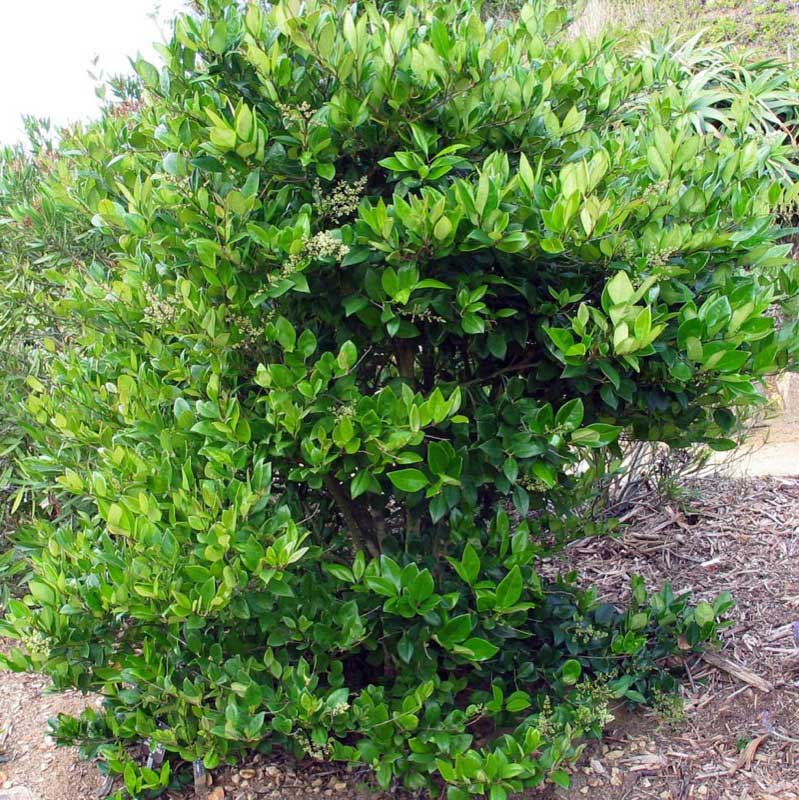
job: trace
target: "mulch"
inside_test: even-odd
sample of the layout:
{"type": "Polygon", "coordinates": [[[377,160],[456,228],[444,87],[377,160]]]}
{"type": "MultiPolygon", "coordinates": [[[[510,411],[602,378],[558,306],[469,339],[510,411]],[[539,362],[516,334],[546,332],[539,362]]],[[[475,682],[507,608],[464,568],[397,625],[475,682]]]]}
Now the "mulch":
{"type": "MultiPolygon", "coordinates": [[[[629,576],[640,573],[653,590],[670,580],[675,592],[690,591],[696,600],[710,600],[721,591],[729,591],[736,600],[733,626],[724,631],[722,651],[687,660],[681,711],[629,714],[620,708],[602,743],[591,744],[567,791],[550,790],[550,796],[561,798],[589,797],[598,800],[694,800],[799,800],[799,645],[794,625],[799,618],[799,480],[793,478],[743,479],[708,477],[680,486],[677,496],[640,502],[628,514],[621,535],[584,540],[568,545],[561,559],[549,568],[575,568],[586,583],[596,585],[603,599],[614,602],[629,595],[629,576]]],[[[529,793],[530,800],[542,795],[529,793]]]]}

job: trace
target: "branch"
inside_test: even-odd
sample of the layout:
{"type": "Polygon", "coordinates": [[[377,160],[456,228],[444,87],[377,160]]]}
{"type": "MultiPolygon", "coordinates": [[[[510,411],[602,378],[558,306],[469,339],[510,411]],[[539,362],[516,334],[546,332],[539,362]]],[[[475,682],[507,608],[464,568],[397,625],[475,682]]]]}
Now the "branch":
{"type": "Polygon", "coordinates": [[[353,511],[350,498],[347,497],[342,486],[331,474],[324,476],[323,481],[326,488],[332,497],[347,526],[350,537],[356,550],[366,550],[375,558],[379,557],[380,553],[378,548],[367,532],[362,529],[353,511]]]}
{"type": "Polygon", "coordinates": [[[466,386],[485,383],[504,374],[522,372],[538,364],[538,361],[528,361],[506,366],[486,376],[472,379],[461,383],[461,386],[466,386]]]}

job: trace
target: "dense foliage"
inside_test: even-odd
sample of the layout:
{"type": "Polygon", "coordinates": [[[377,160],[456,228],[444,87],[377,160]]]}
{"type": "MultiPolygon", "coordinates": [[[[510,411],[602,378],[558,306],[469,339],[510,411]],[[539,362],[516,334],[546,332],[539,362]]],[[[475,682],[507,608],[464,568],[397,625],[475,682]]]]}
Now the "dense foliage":
{"type": "MultiPolygon", "coordinates": [[[[696,605],[634,582],[628,608],[606,605],[572,579],[542,579],[537,560],[559,538],[592,532],[567,513],[586,496],[607,453],[618,455],[620,438],[729,447],[738,416],[760,401],[759,379],[796,362],[797,324],[779,327],[764,311],[797,295],[797,275],[774,219],[793,194],[790,130],[797,102],[794,75],[765,63],[747,69],[694,47],[651,43],[632,56],[612,41],[571,35],[563,10],[531,1],[514,21],[493,23],[474,4],[279,2],[268,9],[209,0],[200,12],[178,18],[161,67],[138,61],[143,95],[109,106],[101,123],[65,134],[56,164],[40,190],[81,235],[81,251],[47,268],[43,304],[68,330],[38,376],[28,378],[30,456],[22,460],[20,497],[51,498],[18,536],[34,573],[24,601],[10,601],[2,630],[25,644],[4,659],[13,669],[43,668],[57,684],[104,693],[104,709],[61,721],[56,735],[99,754],[135,797],[169,783],[179,758],[214,766],[256,746],[371,765],[384,786],[396,778],[412,789],[446,784],[451,800],[490,792],[492,800],[546,780],[567,781],[561,766],[605,723],[614,697],[638,703],[674,686],[663,659],[712,638],[729,598],[696,605]],[[159,774],[135,761],[124,745],[146,738],[172,755],[159,774]]],[[[7,224],[24,251],[41,226],[18,206],[7,224]]]]}
{"type": "Polygon", "coordinates": [[[39,475],[31,483],[13,470],[17,457],[28,451],[30,415],[25,411],[28,382],[44,376],[44,364],[58,348],[66,333],[67,319],[53,310],[53,305],[61,286],[51,276],[70,268],[78,259],[91,261],[103,236],[87,222],[82,208],[64,202],[62,186],[57,176],[58,155],[49,122],[25,117],[26,145],[0,147],[0,366],[0,532],[0,596],[5,600],[9,591],[15,590],[24,566],[17,553],[7,547],[6,536],[15,526],[20,503],[34,503],[44,510],[54,498],[47,493],[60,470],[58,466],[48,475],[39,475]]]}

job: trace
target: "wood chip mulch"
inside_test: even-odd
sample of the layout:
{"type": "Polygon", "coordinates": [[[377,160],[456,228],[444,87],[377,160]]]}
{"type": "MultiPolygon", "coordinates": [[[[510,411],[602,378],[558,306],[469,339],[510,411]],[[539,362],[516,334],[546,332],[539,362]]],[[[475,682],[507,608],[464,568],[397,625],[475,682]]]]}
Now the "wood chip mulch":
{"type": "MultiPolygon", "coordinates": [[[[595,584],[604,600],[616,601],[629,595],[629,576],[641,573],[652,590],[670,580],[675,592],[691,591],[696,600],[709,600],[722,591],[730,591],[738,603],[731,614],[735,624],[724,632],[722,651],[688,659],[682,713],[628,713],[620,708],[602,743],[592,743],[568,790],[549,790],[549,797],[606,800],[799,800],[799,633],[794,626],[799,619],[799,478],[755,479],[702,478],[683,487],[675,498],[640,503],[627,515],[626,526],[618,537],[595,538],[572,543],[552,569],[576,568],[586,583],[595,584]]],[[[528,793],[530,800],[541,798],[541,793],[528,793]]]]}

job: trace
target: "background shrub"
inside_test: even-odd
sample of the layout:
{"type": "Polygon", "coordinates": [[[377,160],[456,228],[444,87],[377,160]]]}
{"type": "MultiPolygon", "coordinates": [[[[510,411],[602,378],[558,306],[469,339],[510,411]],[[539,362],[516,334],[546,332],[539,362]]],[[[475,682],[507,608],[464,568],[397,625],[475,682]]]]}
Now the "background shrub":
{"type": "Polygon", "coordinates": [[[0,597],[17,590],[24,565],[7,543],[6,535],[14,529],[22,502],[24,513],[29,512],[29,503],[38,506],[38,513],[59,517],[64,502],[69,509],[71,499],[57,496],[53,481],[63,471],[57,461],[42,473],[40,461],[35,475],[14,469],[19,456],[30,452],[30,417],[26,410],[26,395],[30,386],[43,391],[48,380],[45,363],[67,341],[69,320],[54,309],[54,303],[60,295],[63,273],[98,256],[97,243],[104,237],[65,194],[63,180],[69,181],[71,165],[65,164],[48,121],[25,117],[26,144],[0,148],[0,237],[2,241],[0,268],[0,451],[0,597]]]}
{"type": "Polygon", "coordinates": [[[568,578],[545,583],[535,564],[554,538],[592,533],[569,522],[568,511],[587,497],[608,454],[620,456],[619,438],[727,448],[739,417],[760,401],[759,379],[795,363],[796,323],[777,329],[765,309],[797,295],[797,273],[774,219],[793,200],[794,75],[765,63],[746,69],[688,44],[651,42],[633,56],[609,40],[570,35],[564,10],[533,1],[512,22],[485,21],[477,4],[350,5],[312,0],[263,8],[216,1],[178,19],[161,68],[139,60],[142,94],[108,107],[101,122],[68,135],[44,188],[83,223],[96,246],[49,270],[48,309],[71,330],[26,398],[32,454],[21,462],[22,491],[52,492],[58,511],[34,516],[18,537],[33,572],[24,601],[10,600],[2,630],[25,645],[3,659],[13,669],[43,668],[57,684],[102,692],[105,708],[61,720],[56,735],[100,756],[134,797],[174,781],[173,764],[201,759],[210,768],[254,747],[369,764],[384,787],[396,778],[412,789],[446,784],[451,800],[490,792],[492,800],[547,779],[567,783],[561,764],[576,755],[584,735],[601,732],[613,697],[637,703],[674,683],[662,665],[682,635],[691,647],[713,637],[729,597],[691,607],[667,588],[652,596],[635,580],[629,607],[618,610],[568,578]],[[158,774],[132,759],[125,744],[147,738],[174,756],[158,774]]]}

